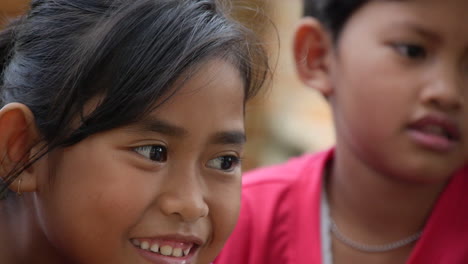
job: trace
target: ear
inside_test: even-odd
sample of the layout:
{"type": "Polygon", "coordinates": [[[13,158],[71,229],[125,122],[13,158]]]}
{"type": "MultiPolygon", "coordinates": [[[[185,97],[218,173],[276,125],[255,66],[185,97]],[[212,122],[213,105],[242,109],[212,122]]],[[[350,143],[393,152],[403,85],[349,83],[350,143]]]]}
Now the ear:
{"type": "Polygon", "coordinates": [[[329,59],[331,43],[328,33],[323,29],[319,21],[311,17],[304,17],[301,20],[297,28],[294,39],[294,55],[296,68],[301,81],[306,85],[320,92],[327,98],[333,91],[329,78],[329,59]]]}
{"type": "MultiPolygon", "coordinates": [[[[37,132],[33,114],[28,107],[23,104],[17,103],[10,103],[3,107],[0,111],[0,177],[6,180],[12,170],[16,168],[21,168],[29,159],[31,155],[31,149],[38,141],[39,137],[37,132]]],[[[31,167],[21,173],[17,179],[9,187],[12,191],[17,192],[18,188],[21,187],[21,192],[31,192],[36,190],[36,179],[33,174],[33,170],[31,167]]]]}

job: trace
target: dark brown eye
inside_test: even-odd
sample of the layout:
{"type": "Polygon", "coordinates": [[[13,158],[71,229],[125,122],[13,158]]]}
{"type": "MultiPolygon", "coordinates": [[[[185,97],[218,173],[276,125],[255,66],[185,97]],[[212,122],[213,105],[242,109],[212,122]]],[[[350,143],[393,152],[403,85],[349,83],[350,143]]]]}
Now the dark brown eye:
{"type": "Polygon", "coordinates": [[[208,160],[207,166],[211,168],[218,169],[224,171],[231,171],[235,169],[240,163],[240,159],[238,157],[229,155],[227,156],[221,156],[216,158],[209,161],[208,160]]]}
{"type": "Polygon", "coordinates": [[[135,151],[145,157],[153,161],[158,162],[165,162],[167,159],[167,151],[166,147],[158,145],[150,145],[146,146],[143,146],[135,148],[135,151]]]}
{"type": "Polygon", "coordinates": [[[397,52],[406,57],[412,59],[418,59],[425,58],[427,55],[425,48],[419,45],[409,44],[398,44],[394,46],[396,47],[394,48],[398,51],[397,52]]]}

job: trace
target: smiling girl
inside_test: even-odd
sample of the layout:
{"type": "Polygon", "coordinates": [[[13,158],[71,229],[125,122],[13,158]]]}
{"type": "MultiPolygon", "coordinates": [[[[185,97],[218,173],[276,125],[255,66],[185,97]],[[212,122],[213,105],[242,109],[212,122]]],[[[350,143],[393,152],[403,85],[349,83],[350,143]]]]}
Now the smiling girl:
{"type": "Polygon", "coordinates": [[[241,162],[244,141],[244,103],[255,94],[264,80],[266,62],[262,48],[252,39],[251,32],[229,19],[215,0],[115,0],[109,1],[87,0],[35,0],[29,14],[9,27],[0,37],[1,85],[0,138],[1,163],[0,168],[2,200],[0,204],[0,263],[84,263],[89,264],[116,263],[141,263],[172,264],[209,263],[217,255],[235,224],[239,209],[241,162]]]}

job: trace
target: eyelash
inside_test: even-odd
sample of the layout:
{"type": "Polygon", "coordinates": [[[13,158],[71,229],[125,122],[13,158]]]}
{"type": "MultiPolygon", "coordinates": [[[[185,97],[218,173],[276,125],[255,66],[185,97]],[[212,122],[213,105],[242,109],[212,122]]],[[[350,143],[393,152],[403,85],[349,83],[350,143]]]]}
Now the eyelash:
{"type": "MultiPolygon", "coordinates": [[[[142,146],[134,148],[134,151],[150,160],[155,162],[162,163],[167,161],[167,148],[163,146],[159,145],[145,145],[147,146],[142,146]]],[[[226,155],[220,156],[215,158],[208,161],[206,166],[210,168],[216,169],[227,172],[231,172],[239,166],[240,166],[241,160],[239,157],[232,155],[226,155]]]]}
{"type": "Polygon", "coordinates": [[[134,151],[150,160],[161,163],[167,161],[167,148],[163,146],[159,145],[145,145],[147,146],[142,146],[134,148],[134,151]]]}
{"type": "Polygon", "coordinates": [[[241,163],[241,159],[238,157],[231,155],[227,155],[218,157],[212,159],[207,162],[207,167],[220,170],[227,172],[230,172],[237,168],[241,163]],[[220,165],[218,169],[215,165],[220,165]],[[228,165],[227,169],[225,166],[223,166],[227,164],[228,165]],[[214,163],[219,162],[219,164],[214,163]]]}
{"type": "Polygon", "coordinates": [[[427,57],[427,50],[422,45],[406,43],[398,43],[393,45],[393,47],[400,55],[413,60],[423,59],[427,57]]]}

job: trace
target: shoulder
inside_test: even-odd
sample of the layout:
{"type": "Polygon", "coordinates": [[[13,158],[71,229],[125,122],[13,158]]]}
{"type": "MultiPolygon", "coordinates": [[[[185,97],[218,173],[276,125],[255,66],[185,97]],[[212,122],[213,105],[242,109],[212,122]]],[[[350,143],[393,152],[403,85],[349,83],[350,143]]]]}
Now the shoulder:
{"type": "Polygon", "coordinates": [[[332,158],[333,149],[315,154],[309,154],[294,158],[282,164],[257,169],[247,173],[243,177],[242,202],[240,215],[235,229],[216,262],[220,264],[239,264],[298,263],[301,256],[296,253],[306,244],[309,251],[318,252],[311,249],[318,238],[318,222],[319,202],[321,183],[321,175],[328,160],[332,158]]]}
{"type": "MultiPolygon", "coordinates": [[[[460,170],[459,170],[458,174],[463,175],[462,177],[467,177],[468,177],[468,164],[466,165],[460,170]]],[[[465,179],[464,184],[468,184],[466,182],[466,178],[465,179]]]]}
{"type": "Polygon", "coordinates": [[[301,180],[303,177],[312,178],[320,177],[326,162],[332,154],[334,150],[327,150],[319,153],[302,155],[302,156],[293,158],[284,163],[276,165],[261,168],[245,173],[243,177],[243,186],[244,190],[255,189],[274,186],[290,186],[301,180]]]}
{"type": "Polygon", "coordinates": [[[424,232],[417,244],[408,263],[468,263],[468,195],[466,195],[468,188],[468,165],[456,172],[438,199],[428,220],[424,228],[424,232]]]}
{"type": "Polygon", "coordinates": [[[311,204],[320,198],[321,180],[324,168],[327,162],[333,156],[333,150],[328,150],[314,154],[308,154],[294,158],[282,164],[257,169],[247,173],[243,176],[241,217],[240,215],[239,223],[248,222],[262,223],[263,228],[292,220],[297,214],[297,208],[306,207],[311,208],[311,204]]]}
{"type": "MultiPolygon", "coordinates": [[[[285,212],[289,212],[291,208],[304,201],[312,201],[314,197],[318,197],[322,174],[328,160],[332,158],[333,150],[328,150],[314,154],[307,154],[299,157],[293,158],[282,164],[257,169],[247,173],[243,176],[242,197],[243,214],[248,215],[251,210],[256,211],[255,215],[257,218],[261,210],[264,216],[271,215],[277,215],[285,212]]],[[[272,219],[278,219],[277,216],[272,219]]]]}
{"type": "MultiPolygon", "coordinates": [[[[333,156],[333,150],[328,150],[314,154],[308,154],[293,158],[282,164],[261,168],[245,173],[242,179],[242,205],[245,207],[255,207],[258,211],[258,206],[262,204],[263,210],[268,210],[267,204],[278,209],[281,205],[288,206],[296,200],[301,199],[311,200],[309,196],[314,194],[318,185],[320,185],[322,173],[327,162],[333,156]]],[[[270,208],[270,213],[279,213],[274,208],[270,208]]]]}

